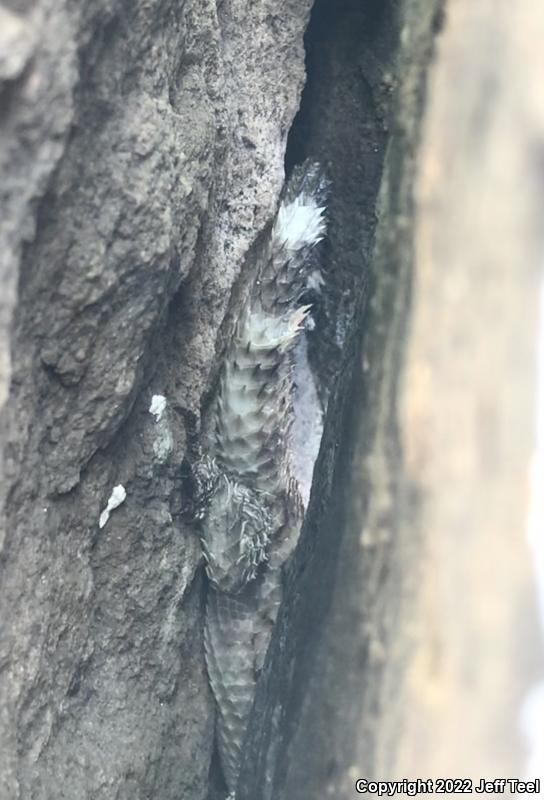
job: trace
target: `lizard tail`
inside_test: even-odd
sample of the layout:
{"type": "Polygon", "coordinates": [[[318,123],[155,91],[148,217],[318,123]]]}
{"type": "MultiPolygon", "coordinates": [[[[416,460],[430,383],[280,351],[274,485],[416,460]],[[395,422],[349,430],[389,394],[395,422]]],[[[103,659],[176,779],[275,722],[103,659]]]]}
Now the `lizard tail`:
{"type": "Polygon", "coordinates": [[[242,747],[254,696],[256,682],[268,645],[280,598],[280,588],[279,583],[265,579],[251,581],[242,592],[235,595],[219,592],[209,585],[204,638],[207,666],[211,687],[216,701],[218,714],[217,725],[218,749],[226,783],[229,791],[234,792],[241,764],[242,747]]]}
{"type": "Polygon", "coordinates": [[[280,316],[285,311],[293,310],[308,287],[308,283],[315,266],[314,260],[311,256],[314,248],[326,236],[326,206],[330,185],[320,164],[308,160],[295,167],[285,187],[271,234],[267,259],[264,265],[258,286],[260,302],[264,311],[280,316]]]}

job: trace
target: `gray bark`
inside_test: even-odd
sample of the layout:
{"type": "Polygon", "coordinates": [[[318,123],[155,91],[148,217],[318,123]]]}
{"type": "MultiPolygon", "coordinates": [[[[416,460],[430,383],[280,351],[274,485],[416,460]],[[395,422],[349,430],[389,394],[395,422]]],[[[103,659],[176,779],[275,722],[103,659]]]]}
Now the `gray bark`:
{"type": "Polygon", "coordinates": [[[203,664],[200,549],[195,530],[183,523],[179,465],[198,431],[202,396],[212,379],[237,306],[235,298],[223,330],[229,296],[249,247],[273,213],[283,178],[285,139],[298,104],[304,74],[302,38],[311,2],[137,2],[42,2],[5,4],[0,9],[2,133],[0,163],[2,176],[0,325],[11,332],[10,347],[3,336],[0,363],[4,397],[11,351],[11,389],[3,417],[6,499],[2,524],[0,679],[0,794],[3,798],[204,798],[213,738],[213,708],[203,664]],[[116,484],[125,485],[127,498],[101,530],[97,520],[116,484]],[[160,424],[147,412],[153,393],[165,395],[168,405],[160,424]]]}
{"type": "Polygon", "coordinates": [[[310,156],[323,162],[333,183],[322,296],[312,298],[317,327],[308,338],[309,358],[329,407],[310,505],[250,723],[237,800],[306,800],[323,796],[353,798],[355,778],[427,777],[428,773],[522,772],[522,759],[512,720],[536,657],[528,561],[519,544],[526,513],[525,477],[532,444],[537,278],[542,246],[540,164],[543,137],[541,15],[524,0],[514,6],[489,0],[317,0],[303,46],[312,0],[10,0],[0,4],[0,620],[0,797],[4,800],[223,800],[221,777],[213,766],[214,708],[205,670],[202,638],[205,583],[197,529],[184,512],[192,500],[182,479],[184,459],[193,459],[226,347],[253,276],[255,247],[274,214],[286,166],[310,156]],[[126,488],[126,498],[101,528],[98,519],[116,485],[126,488]],[[154,394],[167,398],[160,420],[148,411],[154,394]],[[443,608],[437,601],[436,575],[452,590],[443,608]],[[501,611],[493,626],[480,620],[490,606],[501,611]],[[514,657],[523,644],[525,667],[514,657]]]}

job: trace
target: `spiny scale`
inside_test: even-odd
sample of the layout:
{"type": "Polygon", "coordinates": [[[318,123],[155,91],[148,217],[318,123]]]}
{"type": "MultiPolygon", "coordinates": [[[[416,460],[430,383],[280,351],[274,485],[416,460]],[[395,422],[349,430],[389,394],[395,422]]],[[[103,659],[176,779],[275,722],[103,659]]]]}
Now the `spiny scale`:
{"type": "Polygon", "coordinates": [[[325,234],[324,206],[328,185],[318,164],[307,162],[295,169],[285,189],[275,222],[257,269],[257,278],[247,306],[243,311],[225,359],[214,411],[215,429],[209,445],[205,469],[209,494],[208,506],[203,515],[202,540],[210,582],[205,625],[205,650],[210,683],[217,705],[218,748],[228,790],[234,794],[240,766],[243,741],[254,696],[257,677],[263,663],[281,596],[281,567],[292,550],[298,537],[302,513],[297,487],[291,475],[288,449],[292,410],[292,349],[309,309],[300,304],[313,265],[312,250],[325,234]]]}
{"type": "Polygon", "coordinates": [[[263,308],[270,310],[275,314],[281,313],[280,309],[287,308],[292,311],[307,287],[308,277],[315,266],[312,252],[316,244],[324,238],[326,233],[326,222],[324,214],[330,185],[319,163],[307,161],[295,168],[284,190],[279,210],[272,231],[269,246],[269,256],[260,276],[260,285],[256,287],[263,308]]]}
{"type": "Polygon", "coordinates": [[[285,460],[277,450],[285,448],[285,431],[289,423],[290,383],[290,365],[286,352],[296,332],[297,319],[279,320],[259,310],[247,313],[240,323],[228,354],[221,381],[216,416],[216,457],[219,464],[229,472],[265,491],[274,493],[282,482],[285,460]]]}

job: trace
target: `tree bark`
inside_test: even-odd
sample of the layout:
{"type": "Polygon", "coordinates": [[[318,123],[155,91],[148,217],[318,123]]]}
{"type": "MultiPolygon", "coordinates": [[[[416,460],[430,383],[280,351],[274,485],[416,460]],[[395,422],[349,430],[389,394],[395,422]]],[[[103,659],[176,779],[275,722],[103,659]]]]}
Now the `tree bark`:
{"type": "Polygon", "coordinates": [[[206,796],[215,717],[203,661],[201,552],[196,529],[182,518],[181,462],[196,444],[203,394],[208,391],[241,301],[231,288],[244,270],[245,254],[274,212],[282,181],[285,140],[297,107],[304,76],[303,36],[311,0],[276,2],[140,0],[133,2],[41,0],[0,6],[2,135],[0,165],[2,190],[0,327],[12,338],[0,355],[3,401],[11,352],[11,390],[3,412],[4,480],[0,606],[3,623],[0,644],[0,794],[2,798],[201,798],[206,796]],[[99,517],[116,485],[125,486],[126,498],[100,529],[99,517]],[[161,420],[149,413],[153,395],[165,396],[167,405],[161,420]]]}
{"type": "Polygon", "coordinates": [[[253,710],[237,800],[303,800],[325,796],[353,799],[355,779],[522,774],[525,754],[516,726],[520,702],[540,663],[530,564],[524,540],[528,501],[528,472],[535,436],[537,301],[542,268],[543,12],[534,4],[463,0],[317,0],[303,46],[312,0],[134,0],[11,0],[0,5],[0,342],[1,472],[0,585],[0,795],[3,800],[204,799],[221,791],[212,767],[214,711],[203,660],[202,621],[204,582],[198,531],[184,512],[192,500],[182,479],[184,461],[193,459],[223,355],[253,276],[251,255],[274,214],[286,167],[310,155],[324,163],[333,184],[322,296],[313,298],[317,328],[308,338],[309,360],[330,403],[308,514],[253,710]],[[101,527],[98,522],[116,486],[127,495],[101,527]]]}

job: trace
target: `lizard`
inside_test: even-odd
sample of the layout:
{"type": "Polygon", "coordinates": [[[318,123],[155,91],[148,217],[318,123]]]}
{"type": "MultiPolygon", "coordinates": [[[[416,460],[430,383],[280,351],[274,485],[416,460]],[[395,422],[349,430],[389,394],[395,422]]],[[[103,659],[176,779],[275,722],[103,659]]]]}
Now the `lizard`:
{"type": "Polygon", "coordinates": [[[315,269],[314,248],[326,235],[325,206],[329,185],[321,166],[312,160],[295,167],[282,194],[277,214],[258,259],[255,284],[241,313],[222,365],[217,394],[212,405],[212,429],[194,473],[201,490],[200,511],[201,539],[208,581],[204,636],[207,671],[217,710],[217,741],[220,760],[230,798],[234,797],[241,760],[243,742],[253,701],[257,679],[263,665],[282,594],[282,570],[298,539],[303,516],[302,502],[289,456],[293,384],[293,349],[311,308],[302,301],[315,269]]]}

